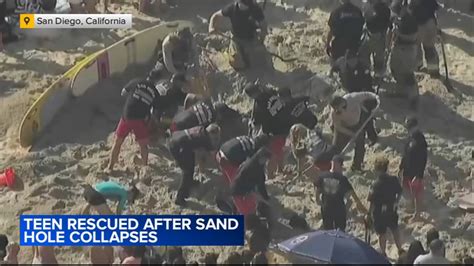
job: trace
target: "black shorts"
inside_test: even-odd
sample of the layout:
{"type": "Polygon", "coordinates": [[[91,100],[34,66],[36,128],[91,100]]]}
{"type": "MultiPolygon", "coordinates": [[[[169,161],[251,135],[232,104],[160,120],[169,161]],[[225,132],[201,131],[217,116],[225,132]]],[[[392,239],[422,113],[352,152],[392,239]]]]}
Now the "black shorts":
{"type": "Polygon", "coordinates": [[[374,229],[377,234],[385,234],[388,228],[393,231],[397,229],[398,227],[398,214],[395,212],[388,212],[384,213],[377,213],[379,214],[374,213],[373,216],[374,229]]]}
{"type": "Polygon", "coordinates": [[[342,231],[345,231],[346,225],[346,213],[345,208],[340,208],[332,209],[328,207],[329,208],[321,208],[321,212],[323,221],[323,229],[325,230],[329,230],[338,229],[342,231]]]}
{"type": "Polygon", "coordinates": [[[103,195],[98,192],[93,188],[89,185],[87,186],[86,186],[84,190],[83,195],[86,201],[92,206],[96,206],[104,204],[106,204],[106,200],[103,195]]]}

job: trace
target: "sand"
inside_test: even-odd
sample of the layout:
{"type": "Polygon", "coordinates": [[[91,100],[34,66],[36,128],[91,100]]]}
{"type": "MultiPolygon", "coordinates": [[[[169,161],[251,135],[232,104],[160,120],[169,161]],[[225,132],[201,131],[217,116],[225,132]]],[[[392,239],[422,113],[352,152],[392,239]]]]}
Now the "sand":
{"type": "MultiPolygon", "coordinates": [[[[19,148],[17,137],[18,126],[29,105],[57,78],[83,56],[107,46],[127,35],[163,21],[188,18],[197,24],[197,43],[212,50],[208,55],[220,72],[209,72],[210,83],[217,97],[243,112],[250,110],[250,101],[239,93],[242,85],[256,76],[235,73],[227,64],[221,52],[226,44],[225,39],[203,35],[207,27],[205,23],[215,9],[231,1],[213,0],[177,0],[178,6],[156,19],[139,13],[129,3],[111,5],[113,12],[134,13],[134,27],[128,30],[101,30],[63,31],[60,38],[53,41],[40,41],[34,36],[27,36],[27,40],[6,47],[5,51],[0,53],[0,169],[14,166],[20,180],[13,190],[0,187],[0,233],[6,233],[12,240],[18,240],[18,216],[23,213],[77,213],[85,203],[81,196],[82,185],[110,179],[125,182],[137,177],[144,195],[129,213],[219,213],[213,202],[219,173],[215,169],[201,176],[203,184],[192,198],[189,209],[182,209],[174,205],[172,198],[178,185],[180,174],[163,145],[152,147],[149,167],[137,173],[132,160],[138,149],[131,141],[126,141],[115,177],[103,174],[111,146],[114,127],[120,116],[123,100],[119,94],[119,88],[137,73],[129,73],[120,78],[103,82],[100,93],[89,93],[68,105],[30,152],[19,148]]],[[[446,242],[448,259],[458,260],[472,248],[474,236],[473,216],[458,209],[454,204],[457,197],[473,193],[474,108],[474,47],[473,16],[465,13],[464,3],[453,2],[452,7],[459,9],[440,12],[440,24],[446,34],[446,50],[455,94],[448,93],[441,81],[435,80],[424,74],[417,74],[421,92],[421,107],[418,114],[430,148],[426,179],[426,209],[420,222],[409,222],[411,210],[404,201],[400,210],[400,225],[405,245],[415,238],[424,242],[424,235],[433,225],[437,228],[446,242]]],[[[305,80],[316,73],[323,77],[319,84],[334,85],[322,75],[328,71],[328,61],[324,51],[324,42],[328,13],[334,6],[335,1],[323,0],[315,1],[299,0],[271,1],[267,4],[266,15],[272,30],[266,42],[268,48],[286,57],[298,56],[299,60],[288,65],[275,59],[275,66],[280,72],[276,79],[266,73],[263,79],[276,86],[289,85],[299,92],[308,93],[308,88],[300,89],[305,80]]],[[[404,118],[409,114],[402,99],[386,96],[392,86],[388,84],[382,87],[382,110],[377,118],[377,127],[380,131],[380,142],[367,150],[364,174],[347,173],[359,196],[367,206],[366,198],[370,185],[374,180],[371,164],[377,153],[384,152],[393,157],[390,166],[391,173],[396,174],[406,132],[403,127],[404,118]]],[[[293,211],[303,215],[316,230],[321,224],[320,209],[315,203],[312,185],[308,181],[298,180],[287,186],[288,178],[280,176],[267,183],[278,213],[284,217],[293,211]]],[[[56,249],[59,261],[65,263],[86,263],[85,248],[62,247],[56,249]]],[[[186,256],[191,260],[199,259],[205,250],[222,253],[221,260],[231,251],[242,249],[237,247],[219,248],[206,247],[202,248],[185,248],[186,256]]],[[[352,209],[348,223],[348,231],[362,239],[365,231],[361,220],[352,209]]],[[[317,101],[318,116],[324,129],[328,133],[328,110],[323,99],[317,101]]],[[[31,263],[31,251],[23,247],[20,257],[22,263],[31,263]]],[[[388,254],[391,259],[396,259],[396,248],[391,240],[388,254]]],[[[283,231],[277,237],[281,239],[297,232],[283,231]]],[[[372,234],[372,245],[378,246],[375,234],[372,234]]]]}

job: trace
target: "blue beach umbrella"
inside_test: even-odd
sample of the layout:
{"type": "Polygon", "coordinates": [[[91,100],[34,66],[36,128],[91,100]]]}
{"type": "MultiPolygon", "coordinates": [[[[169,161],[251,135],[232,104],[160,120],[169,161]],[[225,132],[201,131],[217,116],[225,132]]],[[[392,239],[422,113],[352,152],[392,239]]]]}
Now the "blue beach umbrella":
{"type": "Polygon", "coordinates": [[[296,258],[318,262],[340,264],[391,264],[388,260],[369,245],[361,240],[338,230],[325,231],[320,230],[303,234],[284,241],[276,245],[277,249],[296,258]]]}

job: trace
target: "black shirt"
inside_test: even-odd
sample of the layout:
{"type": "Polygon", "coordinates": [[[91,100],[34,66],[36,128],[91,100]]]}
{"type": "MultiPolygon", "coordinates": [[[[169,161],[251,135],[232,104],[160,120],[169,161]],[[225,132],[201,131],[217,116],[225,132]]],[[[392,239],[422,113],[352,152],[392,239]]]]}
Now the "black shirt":
{"type": "Polygon", "coordinates": [[[428,156],[427,148],[428,146],[424,136],[419,130],[417,130],[411,134],[407,140],[405,145],[404,152],[400,166],[401,171],[402,170],[405,177],[415,177],[423,178],[428,156]]]}
{"type": "Polygon", "coordinates": [[[154,84],[150,81],[143,80],[136,83],[136,84],[132,90],[128,95],[124,106],[123,113],[123,118],[127,120],[141,120],[146,119],[150,116],[151,108],[158,109],[160,105],[161,101],[158,91],[155,88],[154,84]]]}
{"type": "Polygon", "coordinates": [[[401,17],[399,28],[399,31],[401,34],[410,35],[417,33],[418,29],[418,25],[416,19],[413,15],[408,12],[405,12],[401,17]]]}
{"type": "Polygon", "coordinates": [[[368,197],[368,201],[373,205],[372,214],[374,215],[378,215],[382,213],[387,213],[396,212],[395,204],[399,195],[402,193],[402,188],[399,182],[397,177],[386,174],[382,174],[377,180],[374,184],[368,197]]]}
{"type": "Polygon", "coordinates": [[[213,150],[212,145],[207,132],[204,127],[197,126],[189,129],[173,132],[170,142],[170,146],[178,147],[184,150],[195,150],[201,148],[208,150],[213,150]]]}
{"type": "Polygon", "coordinates": [[[232,26],[232,32],[235,37],[249,40],[254,39],[256,35],[256,31],[258,27],[258,23],[264,20],[264,15],[262,9],[257,5],[250,5],[248,10],[240,10],[237,3],[237,2],[228,5],[221,10],[224,16],[230,18],[232,26]]]}
{"type": "Polygon", "coordinates": [[[418,25],[422,25],[426,23],[429,19],[435,18],[435,12],[439,9],[439,5],[437,1],[435,0],[412,0],[410,4],[417,22],[418,22],[418,25]]]}
{"type": "Polygon", "coordinates": [[[331,12],[328,24],[335,39],[340,39],[352,42],[356,42],[360,41],[364,24],[365,22],[362,12],[359,8],[351,3],[345,3],[332,12],[331,12]]]}
{"type": "Polygon", "coordinates": [[[373,7],[373,14],[363,14],[365,15],[366,25],[369,32],[374,33],[386,32],[389,27],[391,26],[391,22],[390,20],[391,16],[391,12],[390,9],[386,3],[382,1],[378,1],[373,7]]]}
{"type": "Polygon", "coordinates": [[[316,125],[318,121],[316,116],[311,111],[308,107],[309,97],[305,96],[301,97],[294,97],[286,101],[283,109],[280,116],[278,118],[284,121],[287,121],[287,125],[285,127],[281,127],[280,130],[281,134],[288,134],[292,126],[299,123],[313,130],[316,125]]]}
{"type": "Polygon", "coordinates": [[[185,93],[179,88],[173,86],[168,82],[160,82],[155,84],[155,87],[159,94],[161,98],[161,102],[162,102],[160,109],[165,110],[169,108],[180,106],[183,106],[187,95],[187,93],[185,93]]]}
{"type": "Polygon", "coordinates": [[[322,174],[315,184],[322,195],[322,208],[324,209],[338,211],[345,211],[345,202],[344,200],[345,196],[348,192],[353,190],[352,186],[348,180],[347,177],[340,173],[327,172],[322,174]]]}
{"type": "Polygon", "coordinates": [[[220,151],[224,154],[229,161],[237,165],[241,164],[248,158],[254,154],[260,147],[255,146],[255,141],[251,138],[247,136],[240,136],[229,140],[220,146],[220,151]]]}
{"type": "Polygon", "coordinates": [[[256,190],[261,194],[263,198],[267,200],[269,197],[266,189],[265,182],[265,165],[260,164],[257,154],[255,154],[248,159],[241,165],[237,174],[231,186],[232,194],[234,196],[244,196],[256,190]]]}
{"type": "Polygon", "coordinates": [[[201,102],[184,111],[179,113],[175,116],[173,120],[179,130],[187,129],[192,127],[199,126],[207,126],[216,121],[216,113],[212,104],[207,102],[201,102]]]}
{"type": "Polygon", "coordinates": [[[262,126],[262,131],[267,134],[279,135],[283,134],[287,134],[288,123],[285,117],[289,115],[282,113],[288,110],[284,108],[286,103],[280,98],[276,92],[270,91],[261,94],[255,101],[254,112],[253,111],[255,124],[262,126]]]}

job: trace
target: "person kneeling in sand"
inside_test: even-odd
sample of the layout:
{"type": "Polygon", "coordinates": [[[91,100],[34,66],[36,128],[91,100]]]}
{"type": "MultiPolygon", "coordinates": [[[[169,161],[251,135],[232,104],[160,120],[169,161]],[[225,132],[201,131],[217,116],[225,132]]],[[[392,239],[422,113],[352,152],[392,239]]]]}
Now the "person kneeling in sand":
{"type": "Polygon", "coordinates": [[[324,139],[321,130],[317,129],[315,131],[315,136],[310,136],[310,129],[302,124],[296,124],[291,127],[289,136],[290,142],[290,148],[294,157],[297,161],[299,174],[304,174],[308,173],[310,177],[316,178],[322,172],[330,171],[332,158],[336,155],[336,148],[324,139]]]}
{"type": "Polygon", "coordinates": [[[190,195],[191,189],[197,185],[197,181],[194,180],[194,174],[196,163],[196,153],[203,150],[209,152],[217,149],[220,142],[221,130],[219,126],[215,124],[212,124],[206,127],[199,126],[184,130],[172,132],[173,133],[169,142],[169,150],[182,172],[182,180],[176,196],[175,202],[177,205],[184,206],[186,205],[186,200],[190,195]]]}
{"type": "Polygon", "coordinates": [[[109,215],[113,214],[113,213],[107,204],[107,199],[113,201],[118,201],[117,209],[116,210],[116,214],[120,215],[125,208],[127,204],[132,204],[139,195],[140,193],[138,189],[132,184],[128,190],[123,186],[117,183],[112,181],[102,182],[95,185],[95,188],[89,185],[85,186],[83,194],[84,197],[88,203],[82,212],[82,214],[89,214],[91,206],[99,215],[109,215]]]}

